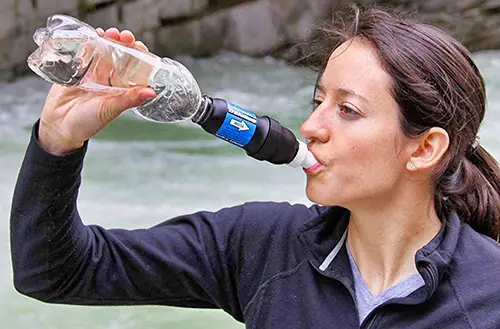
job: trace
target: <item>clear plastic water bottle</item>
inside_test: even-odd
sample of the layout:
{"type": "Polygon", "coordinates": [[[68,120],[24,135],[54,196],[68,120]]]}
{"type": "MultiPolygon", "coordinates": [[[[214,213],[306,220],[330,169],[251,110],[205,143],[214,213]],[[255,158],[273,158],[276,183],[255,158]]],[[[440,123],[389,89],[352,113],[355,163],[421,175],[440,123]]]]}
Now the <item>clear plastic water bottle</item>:
{"type": "Polygon", "coordinates": [[[166,58],[161,58],[152,53],[125,46],[107,38],[99,36],[93,27],[73,17],[64,15],[53,15],[47,19],[46,27],[37,29],[32,38],[39,47],[28,57],[28,65],[38,75],[50,82],[68,86],[77,86],[81,88],[92,90],[101,90],[109,92],[120,91],[136,86],[149,87],[156,91],[157,96],[133,110],[147,120],[158,122],[175,122],[189,119],[202,107],[202,95],[197,82],[190,72],[179,62],[166,58]]]}

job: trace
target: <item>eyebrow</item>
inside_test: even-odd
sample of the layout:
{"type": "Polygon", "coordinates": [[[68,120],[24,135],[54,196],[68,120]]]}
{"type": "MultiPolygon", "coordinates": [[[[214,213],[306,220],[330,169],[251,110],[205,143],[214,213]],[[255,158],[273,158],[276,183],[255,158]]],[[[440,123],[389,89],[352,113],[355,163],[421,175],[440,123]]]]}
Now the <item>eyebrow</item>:
{"type": "MultiPolygon", "coordinates": [[[[339,88],[335,89],[335,93],[336,92],[342,96],[344,97],[348,96],[352,96],[360,99],[366,102],[369,102],[367,98],[361,95],[354,92],[353,90],[344,88],[339,88]]],[[[321,82],[318,82],[317,87],[318,90],[324,93],[326,93],[326,89],[322,83],[321,82]]]]}

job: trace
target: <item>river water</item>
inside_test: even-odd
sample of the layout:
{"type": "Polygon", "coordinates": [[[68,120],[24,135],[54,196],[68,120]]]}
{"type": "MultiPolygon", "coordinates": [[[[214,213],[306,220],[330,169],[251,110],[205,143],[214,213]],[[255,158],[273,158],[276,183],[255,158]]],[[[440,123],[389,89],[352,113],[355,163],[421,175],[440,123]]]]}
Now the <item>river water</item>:
{"type": "MultiPolygon", "coordinates": [[[[304,193],[305,178],[301,170],[267,164],[247,157],[244,152],[209,135],[193,124],[157,124],[139,120],[133,113],[126,113],[91,141],[85,164],[79,202],[80,213],[86,224],[98,224],[108,227],[138,228],[150,226],[176,215],[204,209],[213,210],[251,200],[288,201],[294,203],[309,203],[304,193]]],[[[197,310],[159,306],[99,307],[65,306],[44,304],[20,295],[13,290],[9,244],[9,217],[11,198],[16,177],[30,134],[31,126],[40,114],[49,84],[36,77],[26,77],[12,83],[0,83],[0,216],[0,297],[0,328],[70,329],[85,328],[101,329],[164,328],[240,328],[244,327],[226,314],[217,310],[197,310]]],[[[299,126],[309,113],[314,74],[306,69],[293,68],[273,59],[253,59],[230,54],[224,54],[215,58],[199,60],[182,59],[198,80],[204,93],[230,100],[259,114],[268,114],[298,133],[299,126]]],[[[500,158],[500,52],[475,53],[475,60],[485,76],[489,101],[488,113],[481,130],[481,142],[496,158],[500,158]]]]}

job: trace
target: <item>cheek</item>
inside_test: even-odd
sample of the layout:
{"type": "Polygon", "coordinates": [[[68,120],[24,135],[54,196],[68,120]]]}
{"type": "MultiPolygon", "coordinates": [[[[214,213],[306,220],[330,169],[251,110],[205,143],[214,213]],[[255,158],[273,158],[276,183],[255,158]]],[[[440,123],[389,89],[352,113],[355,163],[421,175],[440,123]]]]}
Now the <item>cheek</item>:
{"type": "Polygon", "coordinates": [[[397,148],[393,139],[387,139],[382,143],[373,147],[370,152],[367,149],[365,160],[360,165],[358,175],[351,178],[356,182],[352,185],[360,189],[360,198],[377,198],[384,195],[392,195],[393,192],[399,190],[398,186],[404,174],[404,167],[402,159],[398,156],[397,148]]]}
{"type": "Polygon", "coordinates": [[[352,176],[353,181],[358,181],[362,184],[379,181],[394,180],[393,176],[399,172],[400,165],[401,161],[396,140],[396,133],[387,131],[381,131],[371,134],[366,133],[360,138],[353,141],[344,159],[344,170],[352,176]]]}
{"type": "Polygon", "coordinates": [[[332,205],[340,205],[365,198],[369,198],[390,191],[395,185],[402,174],[401,165],[402,161],[398,155],[397,143],[394,134],[387,131],[383,132],[374,132],[370,134],[365,130],[363,134],[347,137],[334,153],[331,164],[322,175],[309,177],[306,190],[309,198],[315,202],[332,205]]]}

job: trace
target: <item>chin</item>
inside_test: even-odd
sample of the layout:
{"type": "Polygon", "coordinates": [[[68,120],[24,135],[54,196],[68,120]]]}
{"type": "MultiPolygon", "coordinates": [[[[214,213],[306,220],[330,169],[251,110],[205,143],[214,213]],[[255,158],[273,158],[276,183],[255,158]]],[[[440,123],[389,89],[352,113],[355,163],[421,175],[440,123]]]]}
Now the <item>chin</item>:
{"type": "Polygon", "coordinates": [[[306,194],[309,200],[314,203],[322,205],[327,205],[325,206],[333,205],[332,198],[330,193],[325,192],[325,189],[320,187],[318,184],[311,184],[309,181],[306,186],[306,194]]]}
{"type": "Polygon", "coordinates": [[[335,186],[340,186],[340,184],[336,184],[333,186],[330,184],[320,184],[320,182],[308,180],[306,186],[306,194],[309,200],[314,203],[325,206],[340,206],[348,209],[348,205],[354,200],[346,198],[347,194],[345,189],[336,189],[335,186]]]}

